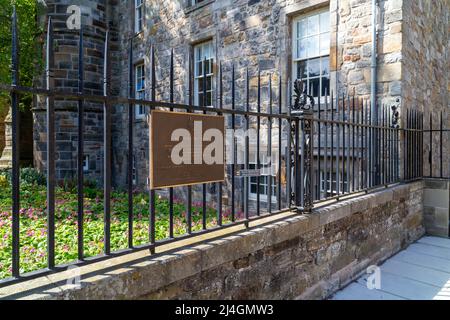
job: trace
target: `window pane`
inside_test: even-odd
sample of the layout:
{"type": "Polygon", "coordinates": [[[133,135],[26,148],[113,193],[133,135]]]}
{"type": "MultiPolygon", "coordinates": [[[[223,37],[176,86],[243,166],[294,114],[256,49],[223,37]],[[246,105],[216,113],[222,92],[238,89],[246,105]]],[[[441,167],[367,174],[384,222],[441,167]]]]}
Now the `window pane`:
{"type": "Polygon", "coordinates": [[[213,59],[211,56],[208,61],[209,67],[208,73],[213,73],[213,59]]]}
{"type": "Polygon", "coordinates": [[[307,37],[308,42],[307,47],[308,47],[308,51],[307,53],[308,57],[312,57],[320,55],[319,54],[319,35],[308,38],[307,37]]]}
{"type": "Polygon", "coordinates": [[[329,57],[323,57],[321,61],[322,61],[322,73],[320,74],[325,75],[329,75],[330,68],[329,57]]]}
{"type": "Polygon", "coordinates": [[[207,99],[206,106],[212,106],[212,92],[207,92],[207,96],[206,94],[207,99]]]}
{"type": "Polygon", "coordinates": [[[297,38],[302,38],[306,36],[307,34],[307,20],[305,19],[301,19],[297,24],[297,38]]]}
{"type": "Polygon", "coordinates": [[[261,194],[267,194],[266,191],[265,186],[264,185],[260,185],[259,192],[261,194]]]}
{"type": "Polygon", "coordinates": [[[211,76],[207,76],[206,88],[208,91],[212,90],[212,78],[211,76]]]}
{"type": "Polygon", "coordinates": [[[320,55],[325,55],[329,54],[330,41],[330,37],[329,33],[325,33],[325,34],[320,35],[320,55]]]}
{"type": "Polygon", "coordinates": [[[138,79],[141,78],[141,72],[142,70],[140,66],[137,66],[136,69],[136,76],[138,79]]]}
{"type": "Polygon", "coordinates": [[[330,82],[329,77],[323,77],[322,80],[322,93],[321,91],[322,96],[325,96],[330,94],[330,82]]]}
{"type": "Polygon", "coordinates": [[[308,18],[308,35],[314,35],[319,33],[319,16],[317,15],[315,15],[308,18]]]}
{"type": "Polygon", "coordinates": [[[300,59],[306,59],[307,57],[307,49],[308,39],[306,38],[302,39],[297,41],[297,58],[300,59]]]}
{"type": "Polygon", "coordinates": [[[195,60],[198,61],[202,61],[203,57],[202,59],[202,47],[200,44],[198,47],[197,45],[196,54],[195,60]]]}
{"type": "Polygon", "coordinates": [[[320,76],[320,58],[316,59],[313,59],[308,61],[308,71],[309,77],[316,77],[320,76]]]}
{"type": "Polygon", "coordinates": [[[198,89],[199,93],[204,91],[203,84],[203,76],[202,78],[198,78],[197,83],[198,81],[198,89]]]}
{"type": "Polygon", "coordinates": [[[305,79],[307,76],[307,70],[306,61],[301,61],[297,63],[297,78],[300,79],[305,79]]]}
{"type": "Polygon", "coordinates": [[[206,43],[204,48],[202,49],[204,50],[203,55],[203,59],[207,59],[211,58],[211,43],[207,42],[209,43],[206,43]]]}
{"type": "Polygon", "coordinates": [[[321,14],[320,15],[320,31],[321,33],[325,32],[329,32],[330,28],[330,18],[329,13],[328,11],[321,14]]]}
{"type": "Polygon", "coordinates": [[[196,76],[198,76],[202,75],[203,71],[202,64],[202,62],[197,62],[196,65],[196,76]]]}
{"type": "Polygon", "coordinates": [[[314,79],[310,79],[309,84],[309,89],[308,93],[310,93],[312,92],[313,97],[318,97],[318,95],[320,87],[320,78],[316,78],[314,79]]]}

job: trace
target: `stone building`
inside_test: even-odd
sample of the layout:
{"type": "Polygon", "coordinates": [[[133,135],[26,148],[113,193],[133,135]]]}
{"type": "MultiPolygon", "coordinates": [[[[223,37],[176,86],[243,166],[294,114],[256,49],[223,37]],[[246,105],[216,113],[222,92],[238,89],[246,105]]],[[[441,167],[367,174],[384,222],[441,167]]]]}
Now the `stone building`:
{"type": "MultiPolygon", "coordinates": [[[[320,96],[330,92],[341,95],[352,94],[367,100],[374,98],[378,105],[400,103],[401,126],[405,126],[407,110],[423,110],[426,119],[431,116],[436,126],[442,111],[443,123],[448,129],[450,122],[449,93],[449,0],[378,0],[376,8],[376,49],[372,50],[372,0],[83,0],[78,3],[81,9],[85,40],[85,93],[102,94],[106,30],[110,30],[111,95],[152,99],[153,88],[156,101],[170,101],[169,79],[172,49],[174,54],[174,102],[201,104],[204,100],[211,110],[219,104],[219,65],[222,65],[224,108],[231,108],[231,76],[234,65],[236,73],[236,108],[243,110],[249,72],[250,110],[256,110],[258,74],[261,74],[262,111],[267,111],[269,78],[273,85],[273,100],[277,101],[280,82],[282,95],[282,112],[287,112],[292,80],[299,77],[306,81],[309,91],[320,96]],[[152,74],[152,52],[155,53],[156,71],[152,74]],[[199,90],[207,80],[207,97],[199,90]],[[201,73],[206,68],[206,78],[201,73]]],[[[64,286],[65,276],[73,280],[73,274],[68,272],[57,282],[45,273],[43,282],[17,283],[7,295],[0,291],[0,296],[73,299],[163,299],[323,299],[428,233],[449,237],[450,184],[448,179],[420,179],[406,183],[395,184],[356,196],[323,203],[315,207],[312,214],[294,212],[266,217],[252,225],[234,229],[207,230],[212,237],[202,234],[198,242],[179,242],[181,248],[172,243],[155,254],[139,252],[87,266],[80,266],[81,286],[74,288],[64,286]]],[[[133,115],[135,150],[133,177],[127,177],[129,105],[117,104],[112,106],[112,165],[114,186],[121,188],[131,181],[138,187],[145,188],[149,171],[149,145],[148,110],[142,106],[134,106],[133,115]]],[[[74,4],[69,0],[47,1],[49,14],[55,23],[55,83],[58,88],[78,92],[78,31],[66,28],[67,6],[74,4]]],[[[57,100],[57,175],[60,180],[76,178],[77,134],[77,101],[57,100]]],[[[102,180],[103,172],[103,112],[100,103],[86,101],[85,160],[83,166],[88,179],[102,180]]],[[[46,130],[44,101],[38,100],[34,110],[34,164],[45,171],[46,130]]],[[[422,244],[423,261],[440,259],[446,252],[431,255],[425,238],[422,244]]],[[[403,280],[420,284],[408,291],[422,291],[426,284],[421,278],[405,277],[398,268],[403,280]]],[[[440,142],[434,134],[432,144],[441,144],[447,156],[450,152],[448,134],[440,142]]],[[[430,175],[428,160],[430,145],[424,144],[424,175],[430,175]]],[[[269,202],[267,180],[263,180],[262,201],[269,202]]],[[[444,175],[450,177],[450,161],[448,157],[443,160],[444,175]]],[[[441,284],[431,286],[445,293],[447,276],[441,284]]],[[[209,185],[208,201],[214,201],[214,185],[209,185]]],[[[262,134],[262,145],[275,138],[262,134]]],[[[433,147],[432,158],[439,158],[439,148],[433,147]]],[[[435,161],[431,174],[440,170],[439,162],[435,161]]],[[[230,203],[224,191],[224,207],[230,203]]],[[[237,182],[238,193],[242,195],[241,183],[237,182]]],[[[183,195],[184,187],[175,189],[183,195]]],[[[238,116],[237,127],[243,124],[238,116]]]]}
{"type": "MultiPolygon", "coordinates": [[[[377,35],[376,64],[372,66],[372,0],[366,0],[94,0],[88,0],[80,4],[85,35],[85,93],[102,94],[104,41],[107,28],[111,33],[112,94],[127,97],[131,90],[137,98],[151,99],[151,87],[155,89],[157,101],[169,101],[169,88],[170,54],[174,51],[175,84],[174,102],[202,104],[203,59],[207,58],[207,106],[218,106],[218,65],[222,64],[224,85],[224,107],[229,109],[231,102],[231,72],[233,64],[236,70],[236,107],[244,108],[247,69],[250,76],[250,89],[251,109],[256,110],[257,74],[261,73],[262,97],[262,111],[267,110],[269,75],[272,79],[275,102],[280,78],[283,87],[282,108],[286,112],[289,79],[303,78],[315,96],[333,92],[337,94],[354,94],[369,101],[371,94],[371,68],[376,69],[376,100],[378,104],[390,104],[400,98],[402,112],[408,109],[428,111],[433,110],[437,121],[439,111],[444,111],[444,123],[449,123],[448,85],[448,53],[445,49],[448,38],[448,4],[445,0],[429,1],[378,0],[376,8],[376,29],[377,35]],[[151,76],[151,51],[153,46],[155,54],[156,74],[151,76]]],[[[47,1],[49,15],[55,19],[56,86],[78,92],[78,30],[67,30],[66,23],[69,0],[47,1]]],[[[76,101],[57,101],[57,169],[59,179],[74,178],[76,168],[77,126],[76,101]]],[[[85,152],[85,169],[88,176],[98,180],[102,174],[102,135],[103,117],[100,106],[90,102],[86,111],[85,152]]],[[[113,109],[113,176],[115,186],[124,186],[127,182],[127,141],[128,105],[116,105],[113,109]]],[[[142,106],[135,106],[135,151],[133,181],[140,186],[146,186],[149,169],[147,109],[142,106]]],[[[38,104],[34,114],[35,165],[42,168],[45,163],[45,121],[43,104],[38,104]]],[[[449,168],[449,160],[445,158],[445,168],[449,168]]]]}

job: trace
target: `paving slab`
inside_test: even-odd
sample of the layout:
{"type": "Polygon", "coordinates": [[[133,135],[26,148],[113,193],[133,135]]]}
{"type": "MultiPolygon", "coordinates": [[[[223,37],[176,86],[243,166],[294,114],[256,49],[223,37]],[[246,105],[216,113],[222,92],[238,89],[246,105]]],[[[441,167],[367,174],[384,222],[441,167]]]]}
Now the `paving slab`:
{"type": "Polygon", "coordinates": [[[404,299],[409,300],[450,300],[450,239],[426,236],[420,239],[415,243],[392,257],[379,266],[380,276],[380,287],[376,289],[369,289],[367,285],[367,280],[371,275],[365,274],[341,290],[335,293],[330,299],[335,300],[400,300],[404,299]]]}

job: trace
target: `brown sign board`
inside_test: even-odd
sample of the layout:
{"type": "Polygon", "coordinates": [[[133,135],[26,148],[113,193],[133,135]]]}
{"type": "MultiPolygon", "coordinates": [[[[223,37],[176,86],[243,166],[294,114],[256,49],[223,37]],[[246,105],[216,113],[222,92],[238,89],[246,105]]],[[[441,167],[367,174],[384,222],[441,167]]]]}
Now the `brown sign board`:
{"type": "MultiPolygon", "coordinates": [[[[156,189],[224,181],[225,175],[225,147],[224,143],[225,135],[225,120],[223,116],[218,116],[155,110],[151,112],[150,123],[150,189],[156,189]],[[221,161],[212,162],[203,157],[205,149],[211,151],[211,142],[220,143],[222,154],[221,161]],[[203,140],[205,132],[219,132],[222,136],[221,141],[208,136],[203,140]],[[180,162],[180,155],[185,161],[180,162]],[[180,148],[181,144],[188,148],[180,148]]],[[[216,156],[220,153],[211,152],[216,156]]]]}

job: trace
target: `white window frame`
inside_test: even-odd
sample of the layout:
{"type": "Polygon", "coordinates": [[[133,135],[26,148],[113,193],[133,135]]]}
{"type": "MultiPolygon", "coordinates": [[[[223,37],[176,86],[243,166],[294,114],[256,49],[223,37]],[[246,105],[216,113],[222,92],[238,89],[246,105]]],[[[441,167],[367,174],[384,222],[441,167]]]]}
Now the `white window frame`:
{"type": "MultiPolygon", "coordinates": [[[[311,82],[319,80],[319,88],[318,92],[321,97],[325,96],[325,90],[323,82],[324,78],[328,78],[328,88],[327,93],[329,96],[331,87],[330,66],[330,18],[329,7],[316,10],[299,16],[293,19],[292,28],[292,74],[294,79],[302,79],[306,81],[308,94],[312,93],[311,82]],[[312,76],[309,71],[309,65],[319,62],[319,74],[312,76]],[[298,74],[298,64],[304,63],[307,70],[303,70],[307,77],[298,74]],[[317,18],[317,27],[313,21],[317,18]],[[314,47],[308,45],[310,42],[314,47]]],[[[316,98],[317,94],[312,95],[316,98]]]]}
{"type": "MultiPolygon", "coordinates": [[[[320,189],[321,193],[324,193],[329,194],[332,196],[337,195],[337,191],[336,188],[337,184],[336,177],[336,172],[332,172],[330,178],[330,172],[327,172],[327,189],[329,190],[325,190],[325,172],[321,170],[320,175],[320,189]],[[333,183],[333,194],[331,194],[331,187],[333,183]]],[[[339,172],[339,192],[342,193],[344,185],[346,188],[346,190],[350,190],[348,188],[349,184],[347,180],[344,180],[345,176],[346,175],[342,175],[342,172],[339,172]]]]}
{"type": "Polygon", "coordinates": [[[90,169],[89,161],[90,159],[89,155],[84,155],[83,158],[83,163],[82,168],[83,166],[83,172],[88,172],[90,169]]]}
{"type": "Polygon", "coordinates": [[[146,0],[135,0],[134,4],[135,4],[135,15],[134,17],[135,23],[134,30],[135,28],[135,33],[138,33],[142,31],[143,30],[144,16],[144,1],[146,0]]]}
{"type": "Polygon", "coordinates": [[[213,107],[214,101],[214,72],[213,68],[214,56],[213,40],[210,40],[197,44],[193,47],[194,51],[194,105],[203,106],[203,101],[200,101],[200,95],[203,95],[203,87],[200,87],[200,82],[203,78],[203,69],[205,66],[205,57],[206,59],[206,63],[208,67],[206,77],[211,79],[210,80],[211,85],[209,89],[207,87],[207,95],[211,95],[211,100],[207,107],[213,107]]]}
{"type": "MultiPolygon", "coordinates": [[[[141,100],[145,99],[145,65],[142,61],[142,63],[139,63],[134,66],[135,76],[135,85],[134,83],[135,97],[137,99],[141,99],[141,100]]],[[[145,105],[142,105],[136,104],[135,107],[135,115],[136,119],[144,119],[146,114],[145,105]]]]}
{"type": "MultiPolygon", "coordinates": [[[[260,193],[260,200],[264,202],[268,201],[268,180],[269,175],[263,174],[260,177],[260,187],[263,187],[266,192],[264,193],[260,193]]],[[[252,192],[252,185],[255,185],[257,189],[257,181],[258,177],[254,176],[249,178],[249,187],[248,185],[249,199],[252,200],[257,200],[257,193],[252,192]]],[[[277,185],[276,176],[272,176],[271,182],[272,184],[272,189],[271,202],[276,204],[277,200],[277,185]]],[[[271,173],[271,164],[265,164],[260,161],[260,169],[261,173],[267,172],[271,173]]],[[[257,166],[257,162],[255,158],[257,156],[252,156],[253,160],[249,162],[249,170],[254,170],[257,166]]]]}

